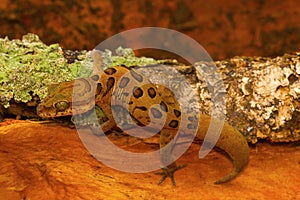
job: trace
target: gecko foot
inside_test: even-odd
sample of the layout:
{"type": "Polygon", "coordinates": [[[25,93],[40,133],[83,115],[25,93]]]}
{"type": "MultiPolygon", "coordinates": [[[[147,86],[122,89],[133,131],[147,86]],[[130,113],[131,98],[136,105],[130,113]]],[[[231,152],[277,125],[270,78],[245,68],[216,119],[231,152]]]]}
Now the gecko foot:
{"type": "Polygon", "coordinates": [[[187,164],[182,164],[184,165],[175,166],[177,165],[167,168],[169,167],[162,168],[162,171],[160,172],[155,172],[155,174],[160,175],[162,175],[162,177],[158,183],[159,186],[167,177],[171,177],[170,178],[172,182],[173,186],[176,186],[176,183],[174,177],[174,173],[178,170],[183,168],[187,166],[187,164]]]}

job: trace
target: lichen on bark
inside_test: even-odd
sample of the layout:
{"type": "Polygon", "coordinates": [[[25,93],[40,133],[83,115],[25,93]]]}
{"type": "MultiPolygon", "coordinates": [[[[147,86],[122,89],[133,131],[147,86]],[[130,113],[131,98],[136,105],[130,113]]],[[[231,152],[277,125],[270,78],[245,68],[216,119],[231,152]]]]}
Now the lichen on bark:
{"type": "MultiPolygon", "coordinates": [[[[266,139],[275,142],[279,142],[296,141],[300,140],[300,53],[292,53],[274,58],[260,57],[235,57],[227,60],[214,62],[223,78],[225,87],[227,91],[226,99],[227,105],[227,120],[241,132],[245,135],[249,142],[255,143],[260,139],[266,139]]],[[[206,88],[204,79],[198,85],[200,97],[205,97],[200,100],[202,105],[207,111],[212,106],[210,102],[210,96],[206,88]]]]}

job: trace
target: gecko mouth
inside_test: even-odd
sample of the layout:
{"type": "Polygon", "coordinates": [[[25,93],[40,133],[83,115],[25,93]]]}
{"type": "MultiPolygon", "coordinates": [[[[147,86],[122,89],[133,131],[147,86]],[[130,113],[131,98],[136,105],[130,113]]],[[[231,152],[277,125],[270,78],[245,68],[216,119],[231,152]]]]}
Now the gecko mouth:
{"type": "Polygon", "coordinates": [[[38,105],[36,111],[37,111],[37,115],[42,118],[46,118],[59,117],[71,115],[70,116],[72,115],[72,113],[71,109],[68,109],[63,111],[59,111],[56,109],[52,107],[47,107],[42,105],[38,105]]]}

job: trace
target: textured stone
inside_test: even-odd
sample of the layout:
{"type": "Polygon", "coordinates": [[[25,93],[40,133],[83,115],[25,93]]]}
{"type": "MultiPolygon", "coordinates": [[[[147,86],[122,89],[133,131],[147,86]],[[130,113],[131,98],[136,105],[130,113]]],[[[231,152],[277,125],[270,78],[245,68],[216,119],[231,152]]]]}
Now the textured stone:
{"type": "MultiPolygon", "coordinates": [[[[136,174],[121,172],[108,167],[94,159],[84,147],[75,130],[55,124],[38,124],[27,121],[11,120],[0,123],[0,199],[14,200],[18,199],[43,200],[54,199],[75,200],[84,199],[88,200],[105,199],[195,199],[201,198],[205,200],[230,198],[231,199],[300,199],[298,183],[300,182],[299,171],[300,146],[282,145],[258,144],[250,150],[251,156],[249,165],[241,175],[229,183],[216,186],[213,181],[227,173],[232,166],[231,162],[224,156],[217,151],[213,151],[203,159],[199,160],[198,155],[199,145],[193,144],[187,152],[179,159],[178,163],[185,163],[189,165],[175,174],[177,187],[173,187],[169,179],[161,185],[156,185],[160,177],[151,172],[136,174]]],[[[111,133],[108,137],[113,143],[126,150],[134,152],[144,152],[158,149],[158,137],[144,142],[125,135],[115,135],[111,133]]],[[[111,152],[105,152],[109,158],[111,152]]]]}

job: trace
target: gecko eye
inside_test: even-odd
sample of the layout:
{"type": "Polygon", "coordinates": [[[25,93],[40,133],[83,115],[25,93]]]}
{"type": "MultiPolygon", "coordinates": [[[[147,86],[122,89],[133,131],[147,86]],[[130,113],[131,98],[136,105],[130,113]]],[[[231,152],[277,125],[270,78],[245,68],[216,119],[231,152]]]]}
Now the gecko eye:
{"type": "Polygon", "coordinates": [[[70,105],[69,102],[64,101],[60,101],[60,102],[54,104],[54,106],[57,110],[58,111],[62,111],[66,110],[69,106],[70,105]]]}

